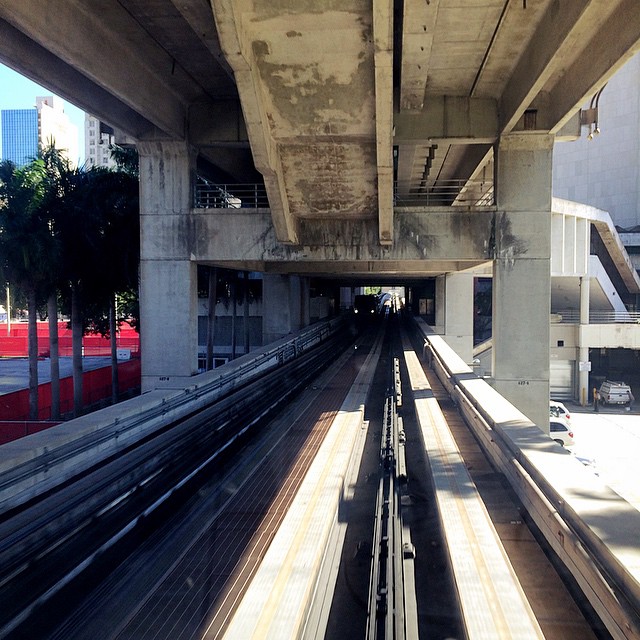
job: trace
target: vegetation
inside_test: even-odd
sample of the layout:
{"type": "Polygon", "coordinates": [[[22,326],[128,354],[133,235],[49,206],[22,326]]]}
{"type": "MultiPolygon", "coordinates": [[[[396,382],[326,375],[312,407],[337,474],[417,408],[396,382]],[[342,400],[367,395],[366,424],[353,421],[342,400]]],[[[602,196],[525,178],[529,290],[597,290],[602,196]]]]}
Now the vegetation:
{"type": "Polygon", "coordinates": [[[24,167],[17,167],[9,161],[0,162],[0,274],[6,282],[16,286],[26,294],[29,317],[29,403],[31,420],[38,418],[37,324],[37,311],[38,299],[47,283],[51,269],[51,262],[57,254],[55,243],[40,210],[45,190],[45,164],[41,158],[24,167]]]}
{"type": "MultiPolygon", "coordinates": [[[[111,337],[115,392],[117,385],[115,338],[118,322],[137,309],[139,246],[138,187],[136,169],[132,167],[129,153],[121,166],[127,170],[87,169],[74,167],[51,145],[41,151],[40,156],[23,168],[4,161],[0,167],[0,276],[13,287],[27,294],[29,315],[30,409],[32,419],[37,418],[37,337],[35,330],[38,309],[47,304],[50,319],[59,307],[70,316],[73,338],[74,388],[74,413],[78,414],[82,407],[82,335],[88,329],[111,337]]],[[[52,336],[52,391],[54,386],[54,347],[55,337],[52,336]]]]}

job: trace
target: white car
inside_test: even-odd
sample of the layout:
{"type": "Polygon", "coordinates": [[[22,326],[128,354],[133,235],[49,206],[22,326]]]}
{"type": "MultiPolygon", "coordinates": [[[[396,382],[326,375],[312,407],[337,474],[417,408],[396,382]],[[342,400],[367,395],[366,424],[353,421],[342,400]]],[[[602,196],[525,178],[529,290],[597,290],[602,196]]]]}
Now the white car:
{"type": "Polygon", "coordinates": [[[575,443],[570,425],[562,418],[550,418],[550,437],[559,444],[566,447],[573,446],[575,443]]]}
{"type": "Polygon", "coordinates": [[[570,414],[567,409],[562,403],[555,401],[550,400],[550,418],[561,418],[565,420],[570,428],[571,424],[571,418],[570,414]]]}

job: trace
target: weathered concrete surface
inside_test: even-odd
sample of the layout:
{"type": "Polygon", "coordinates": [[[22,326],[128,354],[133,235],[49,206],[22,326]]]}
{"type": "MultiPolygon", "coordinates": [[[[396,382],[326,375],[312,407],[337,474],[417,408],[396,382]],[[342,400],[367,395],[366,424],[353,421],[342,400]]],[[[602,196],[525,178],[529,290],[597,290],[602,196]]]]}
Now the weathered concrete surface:
{"type": "Polygon", "coordinates": [[[181,378],[186,380],[197,372],[197,265],[192,259],[190,248],[190,231],[193,164],[195,160],[193,149],[184,142],[154,142],[139,143],[140,163],[140,216],[141,238],[140,271],[140,305],[142,361],[142,392],[156,388],[169,378],[181,378]]]}
{"type": "MultiPolygon", "coordinates": [[[[470,266],[491,260],[493,256],[496,220],[499,214],[489,209],[472,211],[396,209],[394,220],[394,234],[396,241],[392,247],[383,247],[377,241],[377,226],[375,220],[301,220],[305,244],[295,247],[278,243],[267,211],[243,210],[199,210],[193,211],[188,227],[193,230],[191,249],[194,259],[200,262],[261,264],[266,270],[279,264],[303,271],[316,263],[324,263],[323,271],[331,273],[342,273],[348,263],[370,270],[366,263],[373,261],[384,271],[386,265],[396,271],[431,271],[434,267],[441,273],[444,263],[470,266]]],[[[171,216],[157,219],[156,235],[170,237],[182,223],[171,216]]],[[[513,243],[519,247],[519,241],[512,239],[513,243]]],[[[508,227],[508,219],[501,224],[508,227]]],[[[509,239],[505,237],[505,247],[509,239]]]]}
{"type": "Polygon", "coordinates": [[[542,429],[548,430],[550,316],[551,278],[550,262],[551,250],[551,158],[554,137],[547,134],[517,133],[503,136],[497,148],[497,205],[510,213],[499,213],[496,224],[492,319],[493,334],[496,338],[492,354],[492,368],[496,389],[542,429]]]}
{"type": "MultiPolygon", "coordinates": [[[[377,131],[382,125],[376,118],[376,83],[373,13],[371,3],[364,0],[305,2],[283,6],[270,0],[214,0],[213,5],[223,50],[236,76],[256,166],[265,177],[276,234],[280,241],[295,244],[299,241],[298,219],[311,217],[378,218],[377,131]],[[274,177],[287,177],[279,181],[274,177]]],[[[385,87],[389,104],[385,129],[388,139],[384,148],[388,156],[385,167],[391,167],[391,81],[385,87]]],[[[391,54],[386,74],[391,78],[391,54]]],[[[392,181],[389,175],[389,197],[392,181]]]]}

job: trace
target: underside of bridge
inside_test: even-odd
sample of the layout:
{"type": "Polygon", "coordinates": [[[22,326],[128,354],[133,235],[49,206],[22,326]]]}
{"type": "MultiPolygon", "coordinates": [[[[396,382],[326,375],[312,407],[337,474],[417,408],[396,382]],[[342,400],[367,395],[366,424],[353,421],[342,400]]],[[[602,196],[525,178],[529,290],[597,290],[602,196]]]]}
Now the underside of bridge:
{"type": "MultiPolygon", "coordinates": [[[[636,0],[404,0],[323,0],[288,2],[259,0],[111,0],[97,4],[73,0],[55,3],[0,1],[0,59],[136,139],[185,139],[198,151],[200,170],[218,180],[238,183],[265,180],[276,235],[281,243],[305,244],[305,230],[328,219],[375,221],[379,242],[387,246],[394,241],[394,205],[427,203],[469,205],[493,202],[493,146],[504,134],[524,130],[576,136],[580,131],[580,108],[603,87],[609,76],[637,50],[640,9],[636,0]]],[[[586,112],[582,122],[598,117],[586,112]]]]}
{"type": "Polygon", "coordinates": [[[551,152],[555,139],[579,137],[581,128],[597,122],[597,96],[611,75],[640,49],[640,4],[635,0],[197,0],[62,0],[55,2],[0,0],[0,60],[90,112],[136,142],[141,160],[141,307],[143,322],[143,384],[149,388],[168,378],[186,379],[196,371],[196,264],[222,264],[271,273],[362,278],[381,273],[393,278],[445,275],[488,263],[494,276],[494,370],[497,387],[524,408],[535,405],[533,420],[547,422],[551,211],[551,152]],[[258,212],[194,210],[194,173],[215,183],[262,183],[270,206],[258,212]],[[176,344],[167,349],[162,331],[168,322],[176,325],[176,344]],[[541,348],[522,357],[513,355],[532,339],[541,348]],[[514,310],[528,318],[528,327],[517,321],[514,310]]]}

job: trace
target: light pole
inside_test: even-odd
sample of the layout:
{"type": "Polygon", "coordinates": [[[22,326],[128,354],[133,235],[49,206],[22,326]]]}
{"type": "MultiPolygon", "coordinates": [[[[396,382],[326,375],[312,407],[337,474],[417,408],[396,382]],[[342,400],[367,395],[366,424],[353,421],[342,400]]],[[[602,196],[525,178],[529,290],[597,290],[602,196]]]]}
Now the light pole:
{"type": "Polygon", "coordinates": [[[10,289],[8,283],[6,286],[6,302],[7,324],[7,336],[11,335],[10,334],[11,323],[10,318],[10,289]]]}

